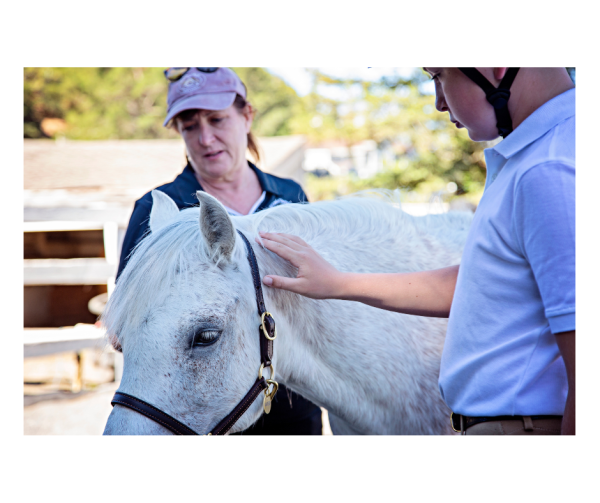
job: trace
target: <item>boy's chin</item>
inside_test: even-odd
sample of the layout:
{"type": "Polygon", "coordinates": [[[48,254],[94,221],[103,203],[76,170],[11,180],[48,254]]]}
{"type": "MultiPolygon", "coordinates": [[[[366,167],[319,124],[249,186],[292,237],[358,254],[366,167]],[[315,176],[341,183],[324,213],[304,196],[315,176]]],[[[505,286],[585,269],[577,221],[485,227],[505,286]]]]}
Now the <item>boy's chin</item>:
{"type": "Polygon", "coordinates": [[[491,132],[484,132],[473,130],[466,128],[469,136],[471,140],[479,142],[488,141],[493,141],[499,137],[497,130],[495,133],[491,132]]]}

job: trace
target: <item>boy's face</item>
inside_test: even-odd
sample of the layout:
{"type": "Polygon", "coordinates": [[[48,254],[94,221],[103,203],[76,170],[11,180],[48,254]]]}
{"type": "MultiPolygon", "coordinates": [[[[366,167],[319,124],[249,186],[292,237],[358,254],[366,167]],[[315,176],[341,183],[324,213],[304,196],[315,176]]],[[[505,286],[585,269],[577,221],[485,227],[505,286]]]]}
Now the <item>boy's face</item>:
{"type": "MultiPolygon", "coordinates": [[[[436,99],[436,109],[441,112],[448,112],[450,120],[459,128],[465,127],[471,139],[475,141],[491,141],[499,136],[496,125],[497,121],[493,107],[487,101],[483,90],[457,68],[440,68],[426,67],[425,71],[430,74],[435,83],[436,99]]],[[[495,83],[493,68],[477,68],[490,82],[495,83]]]]}

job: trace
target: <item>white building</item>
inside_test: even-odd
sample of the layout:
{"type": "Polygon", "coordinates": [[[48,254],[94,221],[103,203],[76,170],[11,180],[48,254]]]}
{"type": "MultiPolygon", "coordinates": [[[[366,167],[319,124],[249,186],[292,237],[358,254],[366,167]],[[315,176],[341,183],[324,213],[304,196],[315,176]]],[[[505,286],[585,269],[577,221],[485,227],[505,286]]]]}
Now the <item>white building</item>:
{"type": "Polygon", "coordinates": [[[381,153],[378,151],[376,142],[372,140],[366,140],[350,147],[331,142],[325,142],[320,147],[306,149],[305,154],[305,159],[303,167],[305,171],[317,174],[328,174],[332,176],[342,176],[350,173],[354,173],[360,178],[370,178],[383,169],[383,163],[381,153]]]}

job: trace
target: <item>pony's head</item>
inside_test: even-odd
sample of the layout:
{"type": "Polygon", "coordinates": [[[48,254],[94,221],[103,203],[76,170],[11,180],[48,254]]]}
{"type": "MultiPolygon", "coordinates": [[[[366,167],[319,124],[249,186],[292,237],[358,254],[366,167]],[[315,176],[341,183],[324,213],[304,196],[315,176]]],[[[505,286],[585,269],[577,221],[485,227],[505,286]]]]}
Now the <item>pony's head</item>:
{"type": "MultiPolygon", "coordinates": [[[[224,207],[213,197],[199,190],[197,195],[201,206],[179,211],[172,199],[162,192],[154,190],[149,233],[136,248],[121,276],[101,318],[110,341],[124,355],[124,371],[119,391],[130,394],[154,405],[187,425],[200,434],[207,433],[234,408],[256,380],[260,359],[259,340],[257,330],[260,323],[250,268],[246,256],[245,247],[224,207]]],[[[105,434],[169,434],[166,429],[132,410],[116,405],[107,422],[105,434]]],[[[256,421],[262,412],[259,399],[235,425],[231,432],[243,430],[256,421]]]]}

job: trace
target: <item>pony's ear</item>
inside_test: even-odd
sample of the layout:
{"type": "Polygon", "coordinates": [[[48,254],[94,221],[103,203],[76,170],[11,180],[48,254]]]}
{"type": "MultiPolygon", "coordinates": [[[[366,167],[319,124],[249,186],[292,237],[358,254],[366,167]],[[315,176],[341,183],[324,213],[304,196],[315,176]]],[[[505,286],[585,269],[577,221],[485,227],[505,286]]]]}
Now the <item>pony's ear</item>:
{"type": "Polygon", "coordinates": [[[153,233],[163,227],[177,216],[180,211],[174,201],[169,196],[163,192],[155,189],[151,191],[153,202],[150,214],[150,219],[149,223],[151,232],[153,233]]]}
{"type": "Polygon", "coordinates": [[[211,256],[215,262],[222,260],[229,261],[233,252],[235,244],[235,230],[232,221],[223,205],[217,199],[203,191],[197,191],[196,194],[200,204],[200,214],[199,221],[201,233],[207,242],[211,256]]]}

